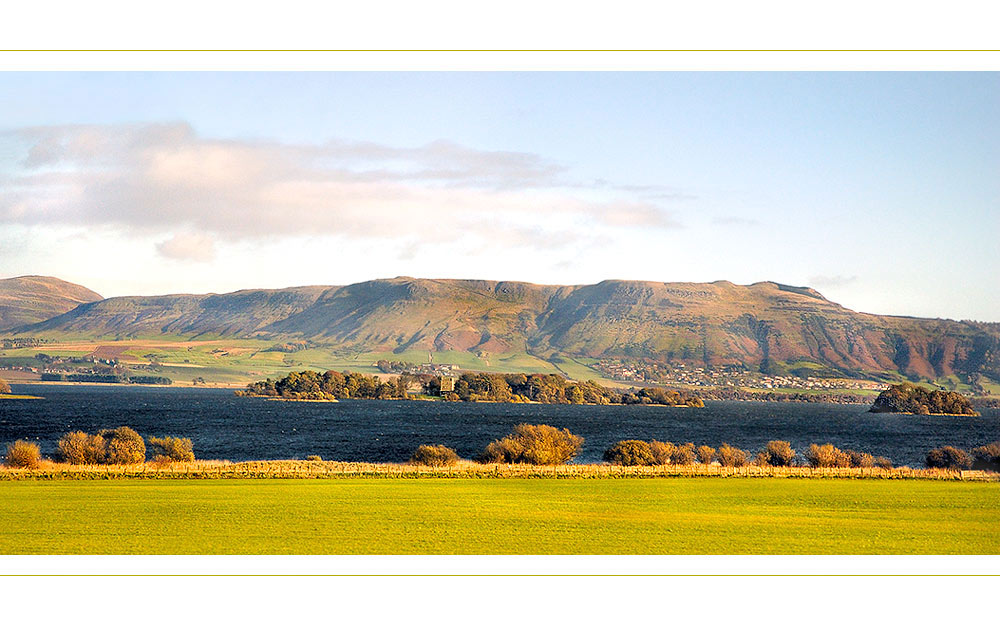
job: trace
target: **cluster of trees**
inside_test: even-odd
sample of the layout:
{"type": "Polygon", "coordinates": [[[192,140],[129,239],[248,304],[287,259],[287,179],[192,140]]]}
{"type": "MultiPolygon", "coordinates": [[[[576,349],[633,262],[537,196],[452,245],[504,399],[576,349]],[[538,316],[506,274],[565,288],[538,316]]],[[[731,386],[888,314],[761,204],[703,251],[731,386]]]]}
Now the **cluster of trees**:
{"type": "Polygon", "coordinates": [[[376,366],[382,373],[402,373],[411,370],[417,366],[413,363],[402,361],[391,361],[384,359],[376,361],[376,366]]]}
{"type": "Polygon", "coordinates": [[[12,393],[11,387],[9,385],[4,379],[0,378],[0,394],[8,394],[12,393]]]}
{"type": "MultiPolygon", "coordinates": [[[[103,429],[94,434],[78,431],[68,432],[58,440],[55,457],[57,461],[75,465],[132,465],[145,463],[148,451],[152,453],[154,463],[161,463],[178,461],[185,462],[195,460],[191,439],[174,437],[149,437],[148,442],[137,432],[131,428],[123,426],[115,429],[103,429]]],[[[22,440],[18,440],[8,445],[4,463],[9,467],[36,468],[41,464],[42,458],[38,444],[22,440]]]]}
{"type": "Polygon", "coordinates": [[[372,399],[398,399],[405,398],[409,380],[404,377],[400,377],[391,382],[383,381],[374,376],[368,376],[361,373],[328,371],[324,373],[310,370],[291,373],[279,380],[269,379],[249,384],[245,391],[238,391],[236,395],[251,396],[276,397],[291,399],[344,399],[349,398],[372,399]]]}
{"type": "Polygon", "coordinates": [[[501,439],[490,442],[477,460],[482,463],[520,463],[536,465],[557,465],[566,463],[577,455],[584,442],[583,438],[573,434],[567,429],[560,429],[547,425],[518,424],[512,433],[501,439]]]}
{"type": "MultiPolygon", "coordinates": [[[[455,382],[454,391],[445,395],[446,399],[454,401],[533,402],[551,404],[654,404],[659,405],[704,407],[702,399],[684,392],[651,387],[622,392],[602,386],[593,381],[571,381],[557,374],[500,374],[479,372],[462,374],[455,382]]],[[[441,378],[430,377],[424,380],[424,392],[432,395],[440,394],[441,378]]]]}
{"type": "Polygon", "coordinates": [[[938,414],[961,415],[978,415],[968,398],[956,392],[951,392],[936,390],[932,391],[920,386],[909,383],[903,383],[898,385],[894,385],[882,392],[871,407],[870,412],[909,413],[920,415],[938,414]]]}
{"type": "Polygon", "coordinates": [[[696,447],[694,443],[676,444],[658,441],[624,440],[612,445],[604,454],[604,460],[610,464],[631,466],[642,465],[689,465],[695,463],[709,464],[716,462],[725,467],[742,467],[752,463],[761,466],[786,467],[805,465],[813,467],[874,467],[891,468],[893,463],[889,459],[851,450],[842,451],[830,444],[818,445],[812,444],[801,461],[789,442],[778,440],[771,441],[753,458],[749,452],[724,443],[717,449],[704,445],[696,447]]]}
{"type": "Polygon", "coordinates": [[[310,343],[303,341],[293,341],[279,344],[275,344],[261,351],[263,352],[293,353],[310,348],[310,343]]]}
{"type": "Polygon", "coordinates": [[[411,456],[409,460],[411,464],[439,467],[452,466],[456,464],[459,460],[457,453],[452,449],[446,446],[440,445],[420,445],[411,456]]]}
{"type": "Polygon", "coordinates": [[[84,373],[73,373],[67,374],[47,372],[41,375],[41,381],[61,381],[95,383],[134,384],[145,384],[168,385],[173,384],[169,377],[146,375],[112,374],[84,373]]]}
{"type": "Polygon", "coordinates": [[[977,447],[969,451],[951,446],[945,446],[931,450],[927,453],[925,461],[927,467],[963,470],[964,469],[978,469],[994,471],[1000,471],[1000,440],[986,445],[977,447]]]}
{"type": "MultiPolygon", "coordinates": [[[[583,438],[572,433],[567,429],[560,429],[547,425],[518,424],[512,433],[487,445],[485,449],[475,460],[480,463],[493,463],[547,465],[558,465],[566,463],[576,456],[584,442],[583,438]]],[[[455,465],[459,460],[457,453],[452,449],[442,445],[421,445],[410,458],[410,463],[438,467],[455,465]]]]}

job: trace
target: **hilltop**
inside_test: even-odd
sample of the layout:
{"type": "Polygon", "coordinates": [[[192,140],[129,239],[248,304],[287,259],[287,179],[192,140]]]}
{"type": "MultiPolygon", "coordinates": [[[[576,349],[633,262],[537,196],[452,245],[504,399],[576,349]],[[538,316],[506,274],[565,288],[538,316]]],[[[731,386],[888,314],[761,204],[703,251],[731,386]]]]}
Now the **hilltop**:
{"type": "Polygon", "coordinates": [[[981,374],[1000,381],[1000,324],[876,315],[856,312],[830,301],[814,289],[764,282],[740,286],[726,281],[710,283],[675,283],[609,280],[592,285],[539,285],[521,282],[473,280],[441,280],[401,277],[340,286],[317,286],[270,290],[245,290],[227,294],[121,297],[85,303],[39,323],[23,325],[15,330],[20,336],[118,338],[159,336],[256,338],[279,341],[300,340],[341,353],[465,352],[489,358],[518,353],[553,362],[564,356],[583,359],[648,359],[701,366],[738,365],[767,372],[803,368],[828,375],[862,376],[893,373],[926,378],[981,374]]]}
{"type": "Polygon", "coordinates": [[[0,331],[43,321],[71,310],[81,304],[102,300],[102,296],[82,286],[51,277],[39,276],[23,276],[9,279],[0,279],[0,331]]]}

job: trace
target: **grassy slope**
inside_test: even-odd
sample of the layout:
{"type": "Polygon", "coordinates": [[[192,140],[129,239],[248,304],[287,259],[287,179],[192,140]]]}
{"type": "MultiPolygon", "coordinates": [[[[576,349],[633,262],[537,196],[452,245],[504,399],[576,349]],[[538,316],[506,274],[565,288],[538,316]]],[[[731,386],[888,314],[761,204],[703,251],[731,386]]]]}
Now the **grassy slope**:
{"type": "Polygon", "coordinates": [[[81,286],[50,277],[36,276],[24,276],[10,279],[0,279],[0,327],[5,329],[43,321],[66,312],[83,303],[101,300],[101,295],[81,286]]]}
{"type": "Polygon", "coordinates": [[[1000,485],[937,481],[885,481],[679,478],[602,480],[502,479],[291,480],[32,482],[0,483],[0,553],[149,553],[172,554],[211,553],[414,553],[753,554],[931,553],[1000,554],[995,512],[1000,506],[1000,485]]]}

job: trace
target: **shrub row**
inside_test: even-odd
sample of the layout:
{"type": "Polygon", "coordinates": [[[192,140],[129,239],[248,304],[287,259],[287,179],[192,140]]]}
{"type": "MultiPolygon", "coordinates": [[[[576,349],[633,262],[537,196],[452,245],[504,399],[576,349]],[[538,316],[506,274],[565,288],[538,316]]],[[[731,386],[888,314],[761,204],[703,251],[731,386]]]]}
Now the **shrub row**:
{"type": "Polygon", "coordinates": [[[969,451],[951,446],[945,446],[933,449],[927,453],[925,461],[928,468],[967,469],[977,469],[995,471],[1000,471],[1000,440],[986,445],[977,447],[969,451]]]}
{"type": "MultiPolygon", "coordinates": [[[[695,448],[693,443],[678,445],[669,442],[626,440],[615,444],[604,453],[604,460],[614,465],[690,465],[696,460],[704,465],[715,461],[725,467],[741,467],[750,464],[750,456],[748,452],[724,443],[717,450],[705,445],[695,448]]],[[[875,467],[892,468],[891,461],[883,457],[876,458],[869,454],[850,450],[842,451],[831,444],[818,445],[812,444],[807,452],[803,455],[807,464],[813,467],[875,467]]],[[[788,441],[773,440],[769,442],[762,451],[757,454],[754,463],[759,466],[789,467],[797,465],[797,454],[788,441]]]]}
{"type": "MultiPolygon", "coordinates": [[[[59,439],[55,456],[58,461],[75,465],[133,465],[145,462],[147,454],[146,441],[132,428],[124,426],[114,429],[104,429],[95,434],[78,431],[69,432],[59,439]]],[[[149,437],[148,442],[155,462],[191,461],[195,459],[191,440],[186,438],[168,437],[149,437]]],[[[8,467],[37,468],[42,459],[39,447],[36,443],[20,440],[8,445],[4,462],[8,467]]]]}

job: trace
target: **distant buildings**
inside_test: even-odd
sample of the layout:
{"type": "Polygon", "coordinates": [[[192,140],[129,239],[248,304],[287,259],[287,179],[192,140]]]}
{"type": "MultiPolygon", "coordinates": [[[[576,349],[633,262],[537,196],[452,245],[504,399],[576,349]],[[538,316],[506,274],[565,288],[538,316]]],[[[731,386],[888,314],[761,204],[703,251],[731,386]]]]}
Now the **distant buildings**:
{"type": "Polygon", "coordinates": [[[455,384],[458,377],[450,376],[442,376],[440,386],[440,394],[443,395],[447,393],[451,393],[455,391],[455,384]]]}

